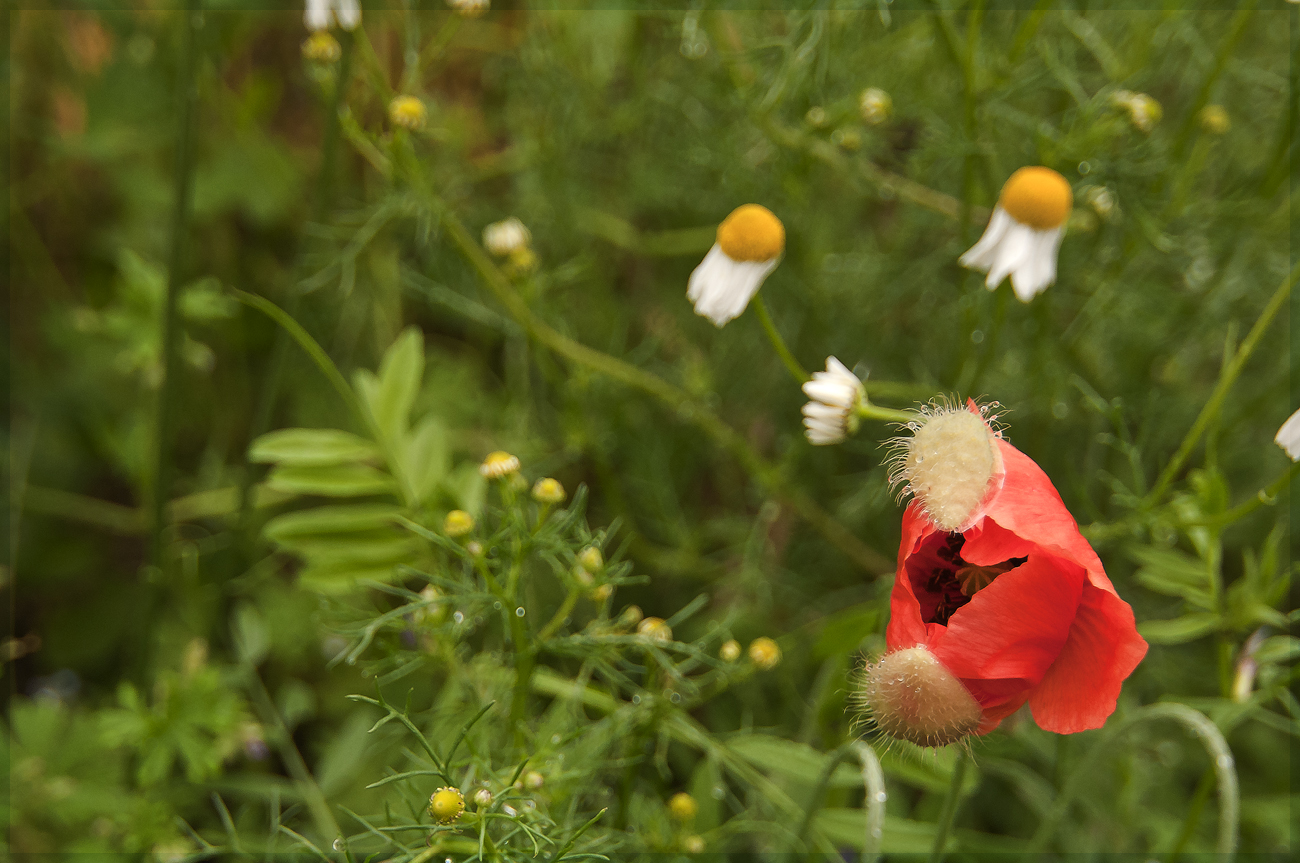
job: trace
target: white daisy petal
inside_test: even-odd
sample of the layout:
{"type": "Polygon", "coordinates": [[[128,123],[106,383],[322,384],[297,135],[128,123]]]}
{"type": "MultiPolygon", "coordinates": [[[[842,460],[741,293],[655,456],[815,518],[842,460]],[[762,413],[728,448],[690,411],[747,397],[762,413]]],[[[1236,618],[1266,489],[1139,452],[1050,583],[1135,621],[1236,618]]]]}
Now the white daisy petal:
{"type": "Polygon", "coordinates": [[[354,30],[361,21],[361,12],[359,0],[334,0],[336,17],[340,26],[346,30],[354,30]]]}
{"type": "Polygon", "coordinates": [[[307,0],[304,15],[304,21],[307,28],[313,31],[326,30],[331,26],[332,14],[329,0],[307,0]]]}
{"type": "Polygon", "coordinates": [[[959,263],[965,267],[987,272],[993,265],[997,249],[1008,228],[1016,222],[1000,207],[996,207],[984,234],[976,244],[959,258],[959,263]]]}
{"type": "Polygon", "coordinates": [[[847,436],[855,407],[863,396],[863,384],[850,370],[834,357],[828,357],[825,371],[814,372],[812,380],[802,384],[802,390],[811,400],[802,407],[803,421],[809,441],[815,445],[835,444],[843,441],[847,436]]]}
{"type": "Polygon", "coordinates": [[[1300,410],[1296,410],[1279,429],[1274,440],[1287,454],[1294,461],[1300,460],[1300,410]]]}
{"type": "Polygon", "coordinates": [[[736,261],[727,256],[716,242],[699,266],[694,270],[688,282],[687,298],[694,304],[696,313],[710,319],[716,326],[721,327],[742,313],[767,276],[776,267],[777,259],[765,261],[736,261]]]}
{"type": "Polygon", "coordinates": [[[1064,232],[1064,224],[1048,229],[1037,229],[1019,222],[1000,206],[995,211],[981,239],[958,259],[962,266],[988,273],[985,286],[994,291],[1009,275],[1015,295],[1024,302],[1028,302],[1056,281],[1057,257],[1064,232]]]}

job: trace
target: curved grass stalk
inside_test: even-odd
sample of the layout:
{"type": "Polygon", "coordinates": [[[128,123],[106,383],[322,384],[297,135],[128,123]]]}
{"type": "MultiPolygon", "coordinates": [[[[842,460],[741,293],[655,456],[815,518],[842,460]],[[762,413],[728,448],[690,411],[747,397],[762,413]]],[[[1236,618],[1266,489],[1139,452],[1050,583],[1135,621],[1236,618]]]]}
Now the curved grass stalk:
{"type": "Polygon", "coordinates": [[[768,311],[761,295],[756,294],[751,302],[767,336],[778,356],[794,378],[797,383],[802,384],[810,379],[810,375],[795,358],[777,329],[768,311]]]}
{"type": "Polygon", "coordinates": [[[864,742],[858,741],[852,745],[862,764],[863,781],[866,791],[865,808],[867,812],[862,863],[875,863],[879,856],[883,839],[883,829],[887,796],[881,763],[873,748],[864,742]]]}
{"type": "Polygon", "coordinates": [[[1185,465],[1193,450],[1219,411],[1228,393],[1261,340],[1265,332],[1286,302],[1296,281],[1300,276],[1300,264],[1296,264],[1281,283],[1231,360],[1224,366],[1214,390],[1173,457],[1161,473],[1154,487],[1145,500],[1148,506],[1160,500],[1178,473],[1185,465]]]}
{"type": "MultiPolygon", "coordinates": [[[[1181,723],[1205,746],[1217,778],[1220,813],[1216,852],[1222,856],[1223,863],[1231,863],[1238,841],[1239,819],[1239,792],[1233,757],[1224,737],[1215,724],[1203,714],[1185,705],[1174,703],[1161,703],[1142,708],[1106,730],[1084,759],[1083,765],[1094,764],[1106,750],[1123,733],[1148,720],[1168,719],[1181,723]]],[[[1047,816],[1042,821],[1030,843],[1028,851],[1030,855],[1037,855],[1043,852],[1082,786],[1083,770],[1076,770],[1068,780],[1047,816]]]]}

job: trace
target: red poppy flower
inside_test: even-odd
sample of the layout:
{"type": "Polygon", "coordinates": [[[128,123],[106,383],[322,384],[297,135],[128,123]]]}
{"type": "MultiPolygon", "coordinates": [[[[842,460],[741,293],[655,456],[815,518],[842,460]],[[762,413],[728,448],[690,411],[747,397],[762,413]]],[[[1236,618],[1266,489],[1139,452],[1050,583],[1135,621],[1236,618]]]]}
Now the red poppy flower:
{"type": "Polygon", "coordinates": [[[955,531],[941,530],[926,514],[925,500],[913,500],[905,514],[886,639],[890,652],[922,646],[964,685],[982,710],[977,733],[986,734],[1027,701],[1040,728],[1065,734],[1100,727],[1113,711],[1122,683],[1147,652],[1147,643],[1137,634],[1132,608],[1117,595],[1096,553],[1082,535],[1045,473],[1028,457],[990,432],[1001,465],[976,513],[955,531]]]}

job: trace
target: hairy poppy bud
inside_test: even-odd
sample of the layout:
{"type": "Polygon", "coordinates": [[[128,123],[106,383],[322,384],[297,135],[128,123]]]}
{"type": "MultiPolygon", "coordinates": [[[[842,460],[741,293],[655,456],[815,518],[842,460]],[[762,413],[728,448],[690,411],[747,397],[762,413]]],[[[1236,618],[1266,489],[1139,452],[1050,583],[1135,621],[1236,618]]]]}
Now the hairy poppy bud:
{"type": "Polygon", "coordinates": [[[995,433],[988,423],[995,418],[986,414],[990,406],[980,408],[972,402],[965,408],[945,402],[931,404],[908,426],[913,435],[897,439],[892,444],[896,451],[890,473],[891,484],[904,486],[904,492],[913,496],[926,516],[938,528],[948,531],[958,530],[977,516],[981,504],[996,486],[1003,469],[995,433]]]}
{"type": "Polygon", "coordinates": [[[956,677],[941,664],[927,648],[919,646],[890,652],[865,670],[858,696],[870,719],[883,733],[924,746],[941,746],[955,742],[975,732],[981,721],[982,712],[979,704],[956,677]]]}

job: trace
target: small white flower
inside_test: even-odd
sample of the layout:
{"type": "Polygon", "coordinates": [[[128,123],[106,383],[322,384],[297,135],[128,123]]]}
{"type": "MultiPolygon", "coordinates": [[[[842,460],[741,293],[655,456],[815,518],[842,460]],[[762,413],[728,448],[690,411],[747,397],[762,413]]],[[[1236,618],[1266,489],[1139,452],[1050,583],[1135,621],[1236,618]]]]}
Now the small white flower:
{"type": "Polygon", "coordinates": [[[859,100],[860,112],[865,122],[871,125],[879,125],[889,118],[892,111],[892,99],[888,93],[878,88],[873,87],[865,89],[860,95],[859,100]]]}
{"type": "Polygon", "coordinates": [[[492,254],[503,257],[529,246],[531,241],[531,234],[528,228],[518,219],[513,216],[505,220],[487,225],[483,231],[483,244],[492,254]]]}
{"type": "Polygon", "coordinates": [[[784,248],[785,233],[783,224],[771,211],[757,204],[745,204],[733,211],[719,226],[715,243],[689,279],[687,297],[694,305],[696,313],[709,319],[720,328],[742,313],[767,276],[775,267],[784,248]]]}
{"type": "Polygon", "coordinates": [[[353,30],[359,25],[361,18],[361,9],[358,0],[307,0],[304,18],[306,27],[310,30],[317,31],[329,29],[335,21],[345,30],[353,30]]]}
{"type": "Polygon", "coordinates": [[[1062,175],[1046,167],[1032,166],[1018,169],[1004,185],[992,217],[981,239],[958,259],[962,266],[989,273],[985,285],[992,291],[1009,275],[1016,295],[1022,302],[1028,302],[1054,282],[1056,277],[1057,255],[1072,204],[1072,193],[1069,183],[1062,175]]]}
{"type": "Polygon", "coordinates": [[[814,446],[841,443],[856,425],[855,409],[863,397],[864,389],[862,382],[834,356],[827,358],[825,371],[815,372],[812,380],[803,384],[802,390],[811,400],[802,409],[807,438],[814,446]]]}
{"type": "Polygon", "coordinates": [[[1284,450],[1293,461],[1300,460],[1300,410],[1296,410],[1279,429],[1274,439],[1277,444],[1284,450]]]}

